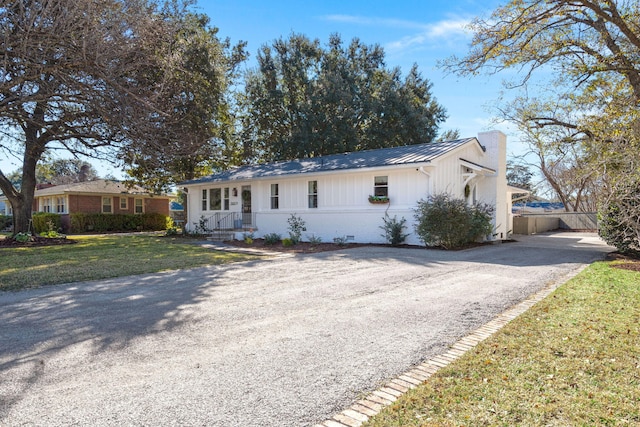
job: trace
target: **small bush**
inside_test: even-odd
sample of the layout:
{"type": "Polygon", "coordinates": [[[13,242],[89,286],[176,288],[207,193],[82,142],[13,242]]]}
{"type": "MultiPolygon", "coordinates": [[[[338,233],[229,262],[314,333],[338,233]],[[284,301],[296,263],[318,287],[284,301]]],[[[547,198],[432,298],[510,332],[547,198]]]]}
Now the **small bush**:
{"type": "Polygon", "coordinates": [[[51,213],[34,213],[32,217],[33,224],[34,230],[36,234],[40,234],[46,232],[59,230],[61,227],[61,217],[59,214],[51,213]]]}
{"type": "Polygon", "coordinates": [[[65,237],[59,233],[58,232],[55,228],[53,221],[48,221],[47,224],[48,230],[40,233],[41,238],[42,237],[49,238],[54,238],[65,237]]]}
{"type": "Polygon", "coordinates": [[[251,230],[247,233],[248,232],[243,233],[243,240],[245,243],[250,245],[253,244],[255,238],[253,230],[251,230]]]}
{"type": "Polygon", "coordinates": [[[426,200],[420,200],[415,211],[415,217],[416,221],[415,230],[420,239],[428,246],[440,246],[446,249],[459,249],[492,233],[492,219],[493,207],[485,204],[478,204],[468,205],[464,199],[456,198],[446,193],[431,196],[426,200]]]}
{"type": "Polygon", "coordinates": [[[280,242],[281,240],[281,235],[276,233],[269,233],[264,236],[264,240],[266,245],[274,245],[280,242]]]}
{"type": "Polygon", "coordinates": [[[391,218],[386,214],[383,218],[384,225],[379,227],[385,232],[382,235],[390,244],[395,246],[403,243],[409,234],[404,234],[403,231],[405,227],[406,220],[404,217],[400,220],[397,219],[397,215],[391,218]]]}
{"type": "Polygon", "coordinates": [[[13,237],[17,242],[24,243],[28,242],[30,240],[31,236],[29,233],[23,232],[19,232],[21,233],[18,233],[13,237]]]}
{"type": "Polygon", "coordinates": [[[340,237],[336,237],[333,239],[334,243],[340,246],[345,246],[347,243],[347,237],[345,236],[338,236],[340,237]]]}
{"type": "Polygon", "coordinates": [[[194,225],[194,234],[198,235],[202,235],[207,234],[211,231],[208,227],[208,222],[207,218],[202,215],[197,223],[193,223],[194,225]]]}
{"type": "Polygon", "coordinates": [[[315,245],[322,243],[322,238],[318,236],[316,236],[312,234],[313,235],[307,235],[307,238],[310,244],[315,245]]]}
{"type": "Polygon", "coordinates": [[[292,239],[288,238],[284,238],[282,241],[283,246],[285,247],[289,247],[294,245],[294,243],[292,239]]]}
{"type": "Polygon", "coordinates": [[[288,227],[290,239],[292,242],[292,244],[298,244],[301,240],[302,231],[306,231],[306,223],[299,217],[292,213],[290,217],[287,221],[289,225],[288,227]]]}

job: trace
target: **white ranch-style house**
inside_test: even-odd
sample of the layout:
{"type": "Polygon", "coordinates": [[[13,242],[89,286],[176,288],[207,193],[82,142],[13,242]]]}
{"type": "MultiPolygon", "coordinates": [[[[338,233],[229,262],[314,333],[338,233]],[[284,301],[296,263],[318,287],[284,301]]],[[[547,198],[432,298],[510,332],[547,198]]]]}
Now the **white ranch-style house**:
{"type": "Polygon", "coordinates": [[[506,136],[500,131],[481,132],[475,137],[441,142],[363,151],[305,159],[239,167],[220,173],[181,183],[187,193],[187,217],[185,226],[188,231],[197,231],[197,227],[202,226],[208,230],[240,239],[250,229],[257,238],[273,232],[288,237],[288,220],[293,214],[305,221],[307,230],[302,236],[305,241],[310,236],[320,237],[323,242],[331,242],[336,238],[343,238],[350,242],[373,243],[385,243],[381,227],[385,214],[406,219],[407,244],[422,244],[414,232],[414,210],[418,201],[432,195],[444,192],[466,199],[471,203],[477,201],[493,205],[495,233],[490,239],[503,240],[508,238],[512,229],[511,198],[509,193],[514,192],[506,183],[506,136]]]}

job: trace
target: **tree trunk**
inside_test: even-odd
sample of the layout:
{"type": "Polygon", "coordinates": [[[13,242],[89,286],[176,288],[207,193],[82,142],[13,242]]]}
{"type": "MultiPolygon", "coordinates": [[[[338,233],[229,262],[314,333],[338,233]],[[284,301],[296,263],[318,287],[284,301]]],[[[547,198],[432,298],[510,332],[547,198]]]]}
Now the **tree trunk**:
{"type": "MultiPolygon", "coordinates": [[[[13,231],[14,235],[21,232],[29,232],[34,230],[29,227],[32,218],[34,194],[36,185],[35,172],[35,168],[36,160],[33,161],[32,173],[23,173],[23,178],[21,190],[17,197],[8,197],[13,209],[13,231]]],[[[25,158],[23,171],[28,169],[28,163],[25,158]]]]}
{"type": "MultiPolygon", "coordinates": [[[[32,218],[34,194],[36,186],[36,167],[46,147],[46,143],[37,136],[40,129],[35,123],[39,121],[34,119],[34,123],[29,123],[24,127],[25,133],[25,148],[22,172],[23,172],[20,193],[16,194],[9,198],[13,208],[14,234],[33,231],[29,227],[32,218]]],[[[42,122],[44,115],[44,110],[37,104],[34,114],[34,118],[38,119],[42,122]]]]}
{"type": "Polygon", "coordinates": [[[16,202],[12,203],[13,211],[13,234],[29,231],[28,230],[30,215],[25,215],[24,208],[25,204],[21,201],[17,203],[16,202]]]}

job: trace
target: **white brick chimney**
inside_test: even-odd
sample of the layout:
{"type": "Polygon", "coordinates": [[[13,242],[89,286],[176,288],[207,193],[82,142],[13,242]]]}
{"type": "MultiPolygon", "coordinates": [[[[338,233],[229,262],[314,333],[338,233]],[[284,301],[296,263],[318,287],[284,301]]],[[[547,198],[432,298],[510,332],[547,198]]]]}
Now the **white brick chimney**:
{"type": "Polygon", "coordinates": [[[481,145],[486,148],[485,157],[485,166],[490,168],[496,170],[496,176],[490,178],[491,186],[495,191],[493,202],[495,209],[495,218],[494,227],[495,239],[502,240],[508,238],[508,232],[512,230],[512,218],[508,201],[506,173],[506,135],[500,131],[494,130],[495,131],[482,132],[478,133],[478,139],[481,145]]]}

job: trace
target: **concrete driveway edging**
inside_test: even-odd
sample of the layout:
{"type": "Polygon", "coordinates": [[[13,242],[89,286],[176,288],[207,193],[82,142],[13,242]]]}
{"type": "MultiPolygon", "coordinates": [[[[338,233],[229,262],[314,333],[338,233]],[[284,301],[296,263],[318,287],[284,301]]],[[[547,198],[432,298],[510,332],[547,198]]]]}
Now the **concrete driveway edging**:
{"type": "Polygon", "coordinates": [[[585,269],[589,265],[583,265],[564,276],[548,284],[541,290],[506,311],[453,344],[448,351],[431,358],[394,378],[383,386],[372,392],[363,399],[359,400],[346,409],[314,427],[359,427],[371,417],[376,415],[411,389],[415,388],[425,382],[440,369],[455,361],[477,345],[493,335],[513,320],[547,297],[562,285],[585,269]]]}

